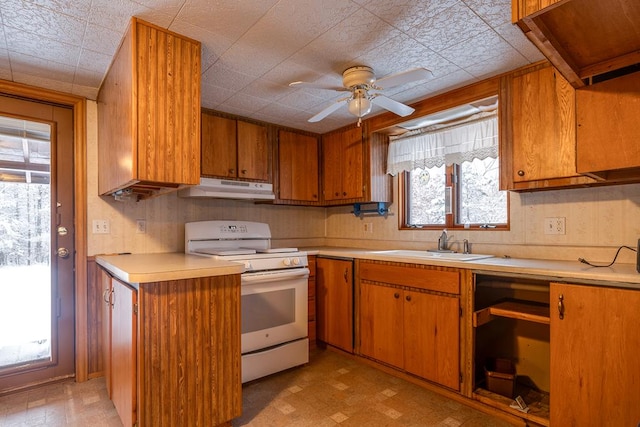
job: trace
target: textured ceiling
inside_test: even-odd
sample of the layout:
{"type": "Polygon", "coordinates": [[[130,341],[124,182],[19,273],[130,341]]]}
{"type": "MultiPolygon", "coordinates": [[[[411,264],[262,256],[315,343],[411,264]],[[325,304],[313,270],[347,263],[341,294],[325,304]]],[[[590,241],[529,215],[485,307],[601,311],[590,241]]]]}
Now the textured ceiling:
{"type": "MultiPolygon", "coordinates": [[[[299,80],[341,86],[341,72],[350,65],[372,66],[378,78],[414,67],[426,67],[434,76],[424,81],[391,88],[382,93],[400,102],[410,103],[543,59],[542,55],[511,22],[511,0],[134,0],[1,0],[0,5],[0,78],[79,95],[95,100],[100,85],[132,15],[202,42],[202,107],[314,132],[321,133],[356,122],[344,107],[316,124],[306,120],[345,94],[333,91],[288,87],[289,82],[299,80]]],[[[370,116],[383,111],[375,106],[370,116]]]]}

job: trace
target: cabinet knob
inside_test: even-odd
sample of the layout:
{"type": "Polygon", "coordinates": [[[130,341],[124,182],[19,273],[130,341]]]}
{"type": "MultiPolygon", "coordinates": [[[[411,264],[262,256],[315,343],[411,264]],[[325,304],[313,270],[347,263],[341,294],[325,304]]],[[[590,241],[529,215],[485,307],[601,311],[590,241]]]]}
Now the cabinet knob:
{"type": "Polygon", "coordinates": [[[313,194],[312,197],[313,199],[317,199],[318,197],[318,195],[317,194],[313,194]]]}
{"type": "Polygon", "coordinates": [[[518,170],[517,172],[518,176],[522,176],[521,177],[525,175],[525,172],[522,170],[518,170]]]}
{"type": "Polygon", "coordinates": [[[406,297],[406,301],[410,302],[412,298],[411,299],[411,295],[407,295],[406,297]]]}
{"type": "Polygon", "coordinates": [[[348,194],[345,192],[343,192],[342,195],[345,196],[348,194]]]}
{"type": "Polygon", "coordinates": [[[561,319],[561,321],[564,317],[564,309],[565,311],[563,300],[564,299],[563,294],[560,294],[558,298],[558,309],[559,319],[561,319]]]}
{"type": "Polygon", "coordinates": [[[229,169],[229,174],[235,174],[235,169],[229,169]]]}
{"type": "Polygon", "coordinates": [[[394,298],[397,299],[400,297],[399,293],[397,292],[395,293],[394,294],[394,298]]]}
{"type": "Polygon", "coordinates": [[[242,169],[244,170],[241,170],[242,175],[243,174],[247,174],[247,170],[246,169],[242,169]]]}
{"type": "Polygon", "coordinates": [[[337,192],[336,191],[335,196],[339,196],[339,192],[337,192]]]}

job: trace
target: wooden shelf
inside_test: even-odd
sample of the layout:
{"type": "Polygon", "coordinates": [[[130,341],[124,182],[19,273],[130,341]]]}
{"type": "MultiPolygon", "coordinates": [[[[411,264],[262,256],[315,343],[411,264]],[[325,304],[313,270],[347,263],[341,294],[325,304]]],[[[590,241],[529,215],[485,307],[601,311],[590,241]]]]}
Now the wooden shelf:
{"type": "Polygon", "coordinates": [[[537,323],[546,324],[550,324],[550,309],[548,305],[541,304],[527,301],[513,300],[507,300],[495,304],[486,308],[477,311],[473,313],[473,326],[478,327],[495,319],[495,317],[503,317],[529,321],[537,323]]]}
{"type": "Polygon", "coordinates": [[[543,426],[549,426],[549,394],[538,391],[518,384],[516,393],[521,396],[530,408],[529,412],[525,413],[516,409],[509,407],[513,400],[482,388],[476,388],[473,393],[473,398],[478,401],[543,426]]]}

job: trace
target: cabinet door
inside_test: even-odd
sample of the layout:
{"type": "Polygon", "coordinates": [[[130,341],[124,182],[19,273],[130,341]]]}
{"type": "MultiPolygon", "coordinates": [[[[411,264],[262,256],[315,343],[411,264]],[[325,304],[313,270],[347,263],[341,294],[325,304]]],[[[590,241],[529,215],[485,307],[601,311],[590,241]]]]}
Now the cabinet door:
{"type": "Polygon", "coordinates": [[[640,320],[640,291],[633,290],[551,283],[551,307],[558,307],[558,310],[552,310],[550,322],[551,338],[551,360],[550,423],[554,426],[637,426],[640,422],[640,406],[634,403],[640,394],[640,370],[637,357],[640,352],[640,335],[637,331],[640,320]],[[563,310],[563,319],[559,314],[560,305],[563,310]]]}
{"type": "Polygon", "coordinates": [[[458,298],[410,291],[405,291],[404,317],[405,369],[409,372],[459,391],[460,374],[459,357],[460,347],[459,332],[460,306],[458,298]]]}
{"type": "Polygon", "coordinates": [[[104,270],[100,269],[99,277],[100,283],[100,288],[102,291],[102,300],[100,316],[101,316],[101,330],[103,347],[102,352],[104,363],[104,368],[106,387],[109,398],[112,398],[111,371],[111,315],[112,287],[111,278],[104,270]]]}
{"type": "Polygon", "coordinates": [[[284,131],[279,131],[278,154],[279,198],[283,200],[292,200],[316,202],[319,200],[318,193],[319,180],[318,159],[318,141],[316,137],[284,131]]]}
{"type": "Polygon", "coordinates": [[[269,154],[266,127],[242,121],[237,121],[237,158],[238,166],[237,177],[262,181],[270,181],[269,168],[269,154]]]}
{"type": "Polygon", "coordinates": [[[136,380],[136,345],[137,339],[136,332],[137,317],[134,313],[134,306],[138,300],[136,291],[113,278],[112,307],[111,355],[112,397],[113,402],[124,426],[133,426],[136,422],[136,411],[137,407],[136,396],[137,385],[136,380]]]}
{"type": "Polygon", "coordinates": [[[510,106],[512,115],[513,181],[518,182],[571,177],[577,176],[575,152],[575,89],[552,67],[547,67],[522,75],[513,77],[511,84],[511,97],[510,106]]]}
{"type": "Polygon", "coordinates": [[[352,128],[345,131],[329,134],[323,137],[322,151],[323,155],[323,183],[324,199],[328,201],[362,198],[363,194],[364,145],[361,128],[352,128]]]}
{"type": "Polygon", "coordinates": [[[396,288],[371,284],[372,283],[361,282],[360,293],[360,352],[364,355],[400,368],[404,368],[403,335],[403,290],[396,288]]]}
{"type": "Polygon", "coordinates": [[[317,290],[316,294],[318,339],[326,343],[353,353],[353,261],[318,258],[316,268],[317,290]]]}
{"type": "Polygon", "coordinates": [[[234,120],[203,113],[202,118],[201,167],[201,172],[203,176],[227,177],[236,177],[236,160],[237,156],[236,133],[236,121],[234,120]]]}
{"type": "Polygon", "coordinates": [[[582,88],[576,91],[577,119],[577,170],[583,173],[590,173],[640,167],[640,127],[638,121],[640,106],[640,72],[631,74],[582,88]]]}

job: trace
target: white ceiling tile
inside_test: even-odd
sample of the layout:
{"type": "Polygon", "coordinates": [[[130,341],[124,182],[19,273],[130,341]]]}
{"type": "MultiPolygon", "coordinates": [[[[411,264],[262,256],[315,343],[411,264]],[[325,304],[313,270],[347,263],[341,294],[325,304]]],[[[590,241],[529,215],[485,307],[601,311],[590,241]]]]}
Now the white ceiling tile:
{"type": "Polygon", "coordinates": [[[265,99],[252,96],[239,92],[237,92],[232,96],[228,98],[225,102],[225,106],[232,108],[236,108],[244,110],[245,112],[252,113],[256,112],[270,104],[270,101],[265,100],[265,99]]]}
{"type": "Polygon", "coordinates": [[[202,76],[202,83],[212,85],[234,91],[240,91],[254,80],[256,78],[227,68],[222,61],[219,61],[208,69],[202,76]]]}
{"type": "Polygon", "coordinates": [[[221,87],[213,85],[207,84],[204,81],[202,84],[202,93],[201,95],[204,107],[209,108],[215,108],[221,103],[225,101],[236,93],[236,91],[221,87]]]}
{"type": "Polygon", "coordinates": [[[290,93],[295,91],[297,89],[282,85],[263,79],[256,79],[244,88],[242,89],[242,93],[255,97],[261,98],[272,102],[276,101],[290,93]]]}
{"type": "Polygon", "coordinates": [[[89,12],[92,0],[29,0],[30,2],[40,6],[42,6],[53,11],[76,17],[81,19],[86,20],[89,12]]]}
{"type": "Polygon", "coordinates": [[[498,56],[486,60],[471,66],[465,70],[480,80],[488,78],[501,73],[527,65],[529,63],[525,57],[515,50],[512,50],[508,53],[502,53],[498,56]]]}
{"type": "Polygon", "coordinates": [[[175,16],[185,4],[186,0],[133,0],[137,3],[145,6],[159,11],[167,15],[175,16]]]}
{"type": "Polygon", "coordinates": [[[75,95],[87,98],[87,99],[96,100],[98,95],[98,89],[95,87],[90,87],[82,86],[74,84],[72,87],[71,94],[75,95]]]}
{"type": "Polygon", "coordinates": [[[91,71],[95,73],[100,75],[100,80],[104,77],[105,71],[110,65],[112,60],[111,56],[101,53],[92,51],[87,49],[82,49],[80,53],[78,62],[77,66],[85,70],[91,71]]]}
{"type": "Polygon", "coordinates": [[[365,8],[391,25],[405,32],[412,28],[420,25],[429,19],[451,7],[459,1],[457,0],[440,0],[436,1],[430,0],[371,0],[360,2],[365,8]]]}
{"type": "Polygon", "coordinates": [[[276,83],[280,85],[287,85],[292,82],[296,81],[313,82],[322,77],[323,75],[317,71],[295,62],[291,60],[285,60],[270,70],[261,77],[262,79],[276,83]]]}
{"type": "Polygon", "coordinates": [[[5,32],[10,53],[14,52],[30,56],[35,59],[44,59],[75,66],[77,63],[80,51],[80,47],[75,45],[71,45],[58,41],[48,39],[13,28],[9,27],[5,27],[5,32]]]}
{"type": "Polygon", "coordinates": [[[80,46],[85,29],[87,23],[80,19],[56,12],[23,0],[3,0],[0,7],[3,19],[7,26],[22,31],[42,37],[55,40],[64,40],[66,44],[80,46]]]}
{"type": "Polygon", "coordinates": [[[61,81],[49,78],[44,77],[36,76],[29,74],[20,73],[13,71],[13,82],[21,83],[37,87],[54,90],[66,93],[71,93],[72,88],[72,84],[67,81],[61,81]]]}
{"type": "Polygon", "coordinates": [[[111,29],[123,36],[129,25],[131,17],[135,16],[149,22],[164,28],[168,27],[174,17],[156,9],[152,9],[129,0],[98,0],[92,2],[88,20],[90,23],[111,29]]]}
{"type": "Polygon", "coordinates": [[[75,67],[42,58],[34,57],[10,51],[9,55],[11,63],[11,68],[14,73],[27,74],[37,77],[43,77],[63,82],[72,82],[75,71],[75,67]]]}
{"type": "MultiPolygon", "coordinates": [[[[465,41],[449,47],[439,52],[444,58],[463,68],[469,67],[476,64],[501,55],[506,55],[511,53],[513,48],[500,37],[492,28],[482,33],[477,35],[465,41]]],[[[496,64],[496,68],[500,65],[496,64]]]]}
{"type": "Polygon", "coordinates": [[[482,0],[464,0],[468,7],[474,10],[477,15],[486,22],[493,27],[499,26],[511,22],[512,14],[511,16],[512,0],[494,0],[490,1],[482,0]]]}
{"type": "Polygon", "coordinates": [[[103,77],[104,73],[96,73],[95,71],[82,69],[83,68],[76,68],[73,83],[75,85],[90,87],[100,87],[103,77]]]}
{"type": "Polygon", "coordinates": [[[526,36],[522,32],[515,24],[507,23],[496,28],[496,32],[508,43],[521,53],[526,58],[532,63],[543,60],[544,56],[526,36]]]}
{"type": "Polygon", "coordinates": [[[201,62],[203,71],[205,71],[218,60],[221,55],[233,44],[234,40],[212,32],[184,21],[180,19],[176,19],[168,29],[180,34],[182,34],[193,39],[201,42],[202,46],[202,57],[201,62]]]}
{"type": "Polygon", "coordinates": [[[228,38],[235,40],[241,36],[265,14],[278,0],[263,0],[259,1],[253,0],[187,0],[177,17],[177,19],[185,21],[218,34],[221,34],[228,38]]]}
{"type": "Polygon", "coordinates": [[[314,110],[321,104],[325,102],[325,100],[304,92],[303,90],[296,90],[293,92],[289,93],[283,97],[278,100],[278,102],[292,107],[301,110],[305,111],[314,110]]]}
{"type": "Polygon", "coordinates": [[[92,24],[88,24],[86,32],[83,41],[83,48],[95,52],[101,53],[113,57],[122,40],[124,34],[107,28],[92,24]]]}
{"type": "Polygon", "coordinates": [[[432,50],[439,52],[446,48],[459,43],[486,31],[490,27],[481,20],[476,14],[463,4],[456,2],[453,6],[429,18],[418,26],[407,31],[408,34],[432,50]]]}
{"type": "Polygon", "coordinates": [[[254,44],[246,43],[241,40],[232,45],[220,58],[220,62],[224,62],[226,68],[248,75],[255,77],[259,77],[278,64],[283,61],[286,55],[282,55],[273,50],[268,51],[254,44]]]}

